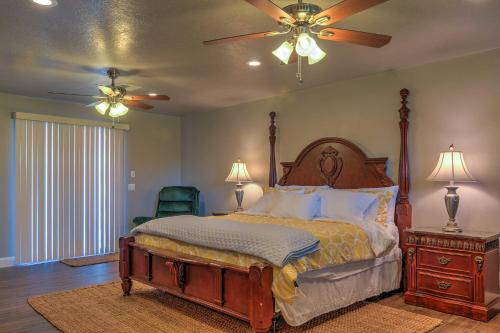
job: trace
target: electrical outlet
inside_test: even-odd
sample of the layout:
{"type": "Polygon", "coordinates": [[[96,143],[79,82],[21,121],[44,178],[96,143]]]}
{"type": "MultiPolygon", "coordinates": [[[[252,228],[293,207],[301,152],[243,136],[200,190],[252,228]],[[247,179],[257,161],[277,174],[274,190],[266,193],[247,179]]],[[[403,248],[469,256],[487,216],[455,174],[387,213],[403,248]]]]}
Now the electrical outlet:
{"type": "Polygon", "coordinates": [[[128,184],[128,191],[135,191],[135,184],[128,184]]]}

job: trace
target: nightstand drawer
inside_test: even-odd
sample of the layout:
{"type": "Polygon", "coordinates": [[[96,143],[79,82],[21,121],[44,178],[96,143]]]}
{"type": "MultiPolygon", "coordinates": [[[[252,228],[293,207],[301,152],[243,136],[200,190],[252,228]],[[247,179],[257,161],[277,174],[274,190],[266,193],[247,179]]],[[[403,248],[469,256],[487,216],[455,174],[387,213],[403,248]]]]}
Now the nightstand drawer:
{"type": "Polygon", "coordinates": [[[467,253],[452,252],[423,248],[418,248],[417,253],[417,267],[420,268],[436,269],[448,273],[452,273],[470,275],[472,274],[472,255],[467,253]]]}
{"type": "Polygon", "coordinates": [[[423,270],[417,270],[417,290],[423,292],[441,296],[448,298],[463,300],[471,302],[473,301],[473,282],[471,278],[461,277],[434,273],[423,270]]]}

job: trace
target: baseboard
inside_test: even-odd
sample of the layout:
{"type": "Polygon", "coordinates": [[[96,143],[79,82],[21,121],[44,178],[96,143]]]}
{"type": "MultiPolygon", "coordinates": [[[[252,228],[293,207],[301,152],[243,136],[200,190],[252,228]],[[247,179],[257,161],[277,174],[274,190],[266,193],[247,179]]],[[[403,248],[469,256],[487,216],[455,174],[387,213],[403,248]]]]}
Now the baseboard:
{"type": "Polygon", "coordinates": [[[15,257],[3,257],[5,258],[0,258],[0,268],[14,266],[15,262],[15,257]]]}

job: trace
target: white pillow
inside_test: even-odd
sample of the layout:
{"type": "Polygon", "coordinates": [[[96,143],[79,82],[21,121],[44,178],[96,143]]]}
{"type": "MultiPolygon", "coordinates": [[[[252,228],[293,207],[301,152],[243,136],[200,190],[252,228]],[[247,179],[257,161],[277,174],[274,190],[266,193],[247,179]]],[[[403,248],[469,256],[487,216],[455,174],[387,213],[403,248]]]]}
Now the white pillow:
{"type": "Polygon", "coordinates": [[[329,189],[331,190],[324,190],[318,191],[321,199],[321,206],[320,213],[321,217],[335,220],[354,221],[361,221],[365,220],[368,209],[377,200],[377,196],[374,194],[356,191],[329,189]]]}
{"type": "Polygon", "coordinates": [[[306,194],[310,193],[315,192],[321,189],[327,189],[331,188],[327,185],[315,186],[292,185],[282,186],[276,183],[275,188],[277,189],[285,191],[296,190],[303,190],[306,194]]]}
{"type": "Polygon", "coordinates": [[[320,206],[320,196],[316,193],[304,194],[300,194],[296,191],[288,192],[280,192],[274,192],[274,197],[273,204],[270,211],[270,215],[274,217],[297,218],[297,219],[310,220],[319,214],[320,206]]]}
{"type": "MultiPolygon", "coordinates": [[[[362,191],[388,191],[392,193],[392,197],[388,203],[387,210],[387,218],[385,222],[394,224],[395,212],[395,208],[399,191],[399,186],[397,185],[388,187],[372,188],[361,188],[357,190],[362,191]]],[[[370,207],[367,215],[372,215],[376,216],[377,214],[379,203],[377,199],[377,203],[370,207]]]]}
{"type": "MultiPolygon", "coordinates": [[[[255,215],[268,215],[271,209],[274,205],[276,194],[286,192],[279,190],[275,190],[268,192],[264,192],[262,197],[259,198],[254,204],[254,205],[244,211],[244,213],[255,215]]],[[[292,193],[303,194],[303,190],[298,189],[292,193]]]]}

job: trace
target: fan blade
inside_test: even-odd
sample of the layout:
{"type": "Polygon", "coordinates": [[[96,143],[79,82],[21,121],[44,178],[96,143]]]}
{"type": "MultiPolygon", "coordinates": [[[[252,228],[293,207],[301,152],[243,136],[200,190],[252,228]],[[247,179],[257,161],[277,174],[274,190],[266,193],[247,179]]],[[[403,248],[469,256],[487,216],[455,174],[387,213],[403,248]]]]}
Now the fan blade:
{"type": "Polygon", "coordinates": [[[103,94],[109,96],[113,97],[117,95],[113,89],[107,86],[105,86],[99,85],[98,88],[103,94]]]}
{"type": "Polygon", "coordinates": [[[54,92],[48,92],[48,94],[62,95],[75,96],[94,97],[93,96],[93,95],[84,94],[70,93],[54,92]]]}
{"type": "Polygon", "coordinates": [[[277,21],[284,23],[288,23],[292,24],[296,22],[295,18],[294,18],[270,1],[268,0],[244,0],[263,12],[277,21]]]}
{"type": "Polygon", "coordinates": [[[344,42],[362,45],[372,47],[379,48],[389,43],[392,37],[391,36],[372,33],[362,32],[342,29],[334,28],[326,28],[322,30],[318,36],[320,39],[340,42],[344,42]]]}
{"type": "Polygon", "coordinates": [[[100,104],[101,102],[102,104],[102,101],[98,101],[90,104],[84,106],[86,107],[90,107],[88,108],[94,107],[100,104]]]}
{"type": "Polygon", "coordinates": [[[281,33],[274,31],[268,31],[266,32],[253,33],[247,34],[234,36],[216,39],[212,40],[204,41],[203,42],[204,45],[215,45],[230,42],[245,40],[257,39],[276,35],[281,33]]]}
{"type": "Polygon", "coordinates": [[[134,108],[137,108],[147,110],[154,108],[152,105],[147,104],[134,100],[124,100],[123,103],[124,104],[127,106],[134,108]]]}
{"type": "Polygon", "coordinates": [[[355,14],[359,12],[387,1],[389,0],[345,0],[340,2],[317,14],[313,18],[313,22],[315,22],[319,19],[325,17],[329,20],[321,22],[321,25],[327,25],[332,24],[355,14]]]}
{"type": "Polygon", "coordinates": [[[128,96],[128,95],[123,98],[128,101],[148,100],[170,100],[170,97],[166,95],[134,95],[128,96]]]}

